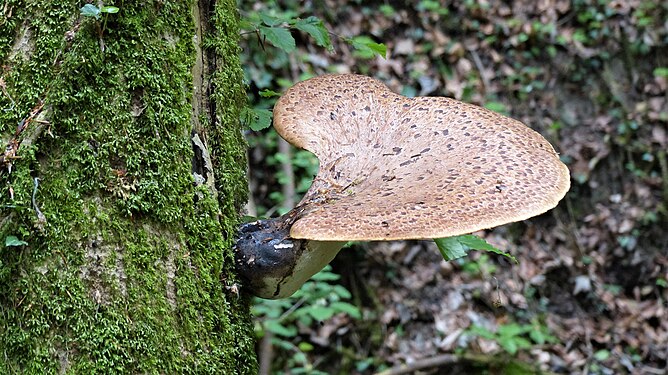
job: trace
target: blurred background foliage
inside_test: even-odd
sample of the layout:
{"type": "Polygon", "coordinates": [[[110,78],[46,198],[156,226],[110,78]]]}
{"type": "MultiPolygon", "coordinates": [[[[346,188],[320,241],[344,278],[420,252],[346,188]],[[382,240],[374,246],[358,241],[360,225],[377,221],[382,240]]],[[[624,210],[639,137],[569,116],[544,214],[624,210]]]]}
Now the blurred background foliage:
{"type": "Polygon", "coordinates": [[[479,234],[518,258],[520,266],[492,254],[478,254],[445,264],[432,243],[412,242],[354,244],[294,297],[280,301],[258,301],[254,309],[257,319],[258,351],[263,373],[392,373],[398,365],[420,366],[430,360],[423,373],[483,373],[492,369],[513,373],[665,373],[668,363],[668,322],[665,318],[668,293],[668,162],[665,156],[668,144],[668,2],[640,0],[440,1],[317,1],[239,1],[243,21],[242,56],[250,104],[243,120],[248,124],[250,199],[248,210],[251,216],[277,216],[295,206],[317,172],[317,161],[310,153],[290,147],[269,126],[276,96],[296,82],[323,73],[361,73],[376,77],[404,96],[443,95],[483,106],[519,119],[544,135],[560,153],[572,174],[572,189],[556,210],[531,220],[479,234]]]}

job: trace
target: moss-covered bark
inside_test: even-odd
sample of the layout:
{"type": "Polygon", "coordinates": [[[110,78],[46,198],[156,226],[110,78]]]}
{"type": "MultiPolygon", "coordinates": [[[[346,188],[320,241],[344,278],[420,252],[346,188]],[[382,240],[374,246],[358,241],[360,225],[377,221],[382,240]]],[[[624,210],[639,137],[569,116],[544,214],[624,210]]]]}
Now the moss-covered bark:
{"type": "Polygon", "coordinates": [[[3,156],[0,180],[0,242],[14,236],[28,245],[0,247],[0,373],[256,373],[248,302],[235,294],[231,246],[238,220],[237,211],[245,197],[244,150],[238,119],[244,96],[238,56],[238,23],[234,1],[117,1],[120,11],[98,21],[78,15],[83,3],[70,0],[7,0],[0,21],[0,87],[0,127],[4,142],[18,157],[3,156]],[[206,157],[206,143],[212,155],[213,168],[206,157]],[[32,120],[22,121],[43,104],[32,120]]]}

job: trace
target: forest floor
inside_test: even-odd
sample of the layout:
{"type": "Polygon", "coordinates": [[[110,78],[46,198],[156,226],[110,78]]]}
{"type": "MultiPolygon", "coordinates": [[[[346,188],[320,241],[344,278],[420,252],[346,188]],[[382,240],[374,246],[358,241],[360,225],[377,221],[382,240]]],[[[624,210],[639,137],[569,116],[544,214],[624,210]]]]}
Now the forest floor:
{"type": "MultiPolygon", "coordinates": [[[[373,365],[345,370],[363,374],[404,364],[422,368],[422,373],[469,373],[477,360],[443,354],[481,354],[496,358],[516,358],[543,372],[595,374],[667,374],[668,367],[668,165],[666,158],[668,123],[668,5],[649,1],[567,1],[563,0],[450,2],[420,1],[408,6],[402,2],[338,2],[326,0],[300,4],[288,2],[249,5],[248,11],[259,11],[304,18],[314,15],[322,19],[333,35],[334,52],[328,52],[295,31],[298,47],[290,56],[264,48],[252,34],[245,36],[246,73],[253,91],[270,88],[280,92],[279,76],[292,80],[328,72],[356,72],[375,76],[403,95],[442,95],[489,107],[517,118],[543,134],[553,144],[572,173],[572,189],[556,209],[537,218],[477,234],[518,258],[519,265],[499,256],[472,251],[466,260],[444,263],[433,242],[383,242],[363,244],[342,252],[332,264],[364,314],[358,321],[342,314],[309,327],[300,327],[300,336],[317,347],[308,356],[324,372],[344,371],[337,364],[340,357],[374,358],[373,365]],[[387,59],[358,52],[343,39],[363,35],[388,46],[387,59]]],[[[250,159],[256,205],[273,206],[269,192],[281,189],[265,159],[273,150],[252,150],[250,159]]],[[[486,364],[489,373],[499,366],[486,364]]]]}

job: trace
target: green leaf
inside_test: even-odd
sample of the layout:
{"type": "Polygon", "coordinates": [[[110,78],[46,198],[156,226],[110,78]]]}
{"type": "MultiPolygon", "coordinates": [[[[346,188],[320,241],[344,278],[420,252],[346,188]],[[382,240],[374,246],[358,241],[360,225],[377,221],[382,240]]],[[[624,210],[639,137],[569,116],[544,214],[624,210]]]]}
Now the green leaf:
{"type": "Polygon", "coordinates": [[[492,101],[484,104],[484,107],[492,111],[501,113],[506,114],[507,114],[507,110],[506,106],[502,103],[500,102],[492,101]]]}
{"type": "Polygon", "coordinates": [[[498,335],[506,337],[511,337],[520,335],[525,332],[525,329],[517,324],[513,323],[512,324],[508,324],[502,325],[498,328],[498,335]]]}
{"type": "Polygon", "coordinates": [[[11,235],[10,235],[6,237],[5,244],[6,247],[17,246],[23,246],[28,245],[28,243],[24,241],[20,240],[15,236],[11,235]]]}
{"type": "Polygon", "coordinates": [[[333,309],[329,307],[323,306],[313,306],[309,308],[307,308],[308,314],[316,320],[322,321],[331,318],[334,314],[335,313],[333,309]]]}
{"type": "Polygon", "coordinates": [[[599,361],[603,361],[607,360],[610,356],[611,353],[607,350],[605,349],[601,349],[594,353],[594,358],[599,361]]]}
{"type": "Polygon", "coordinates": [[[325,268],[324,268],[313,276],[312,276],[311,280],[320,281],[334,281],[340,279],[340,275],[331,272],[331,267],[327,267],[325,268]]]}
{"type": "Polygon", "coordinates": [[[274,97],[280,96],[280,93],[278,93],[272,90],[266,89],[258,92],[260,96],[265,98],[274,97]]]}
{"type": "Polygon", "coordinates": [[[344,299],[350,299],[352,296],[350,292],[344,287],[340,285],[333,285],[332,289],[332,293],[336,294],[339,298],[344,299]]]}
{"type": "Polygon", "coordinates": [[[263,109],[246,107],[241,110],[241,121],[244,125],[249,127],[252,131],[259,131],[269,127],[271,124],[272,117],[273,115],[271,111],[267,109],[263,109]]]}
{"type": "Polygon", "coordinates": [[[386,58],[387,54],[387,48],[385,44],[383,43],[370,43],[366,45],[374,52],[384,59],[386,58]]]}
{"type": "Polygon", "coordinates": [[[288,53],[293,52],[296,48],[296,43],[289,30],[285,28],[281,27],[272,27],[260,26],[258,29],[263,37],[273,45],[278,48],[288,53]]]}
{"type": "Polygon", "coordinates": [[[281,324],[275,320],[269,320],[265,322],[264,326],[266,330],[270,331],[276,335],[280,336],[289,337],[293,337],[297,335],[297,328],[294,326],[286,327],[281,324]]]}
{"type": "Polygon", "coordinates": [[[290,341],[280,338],[273,337],[271,341],[272,344],[279,348],[284,350],[288,352],[291,352],[294,348],[294,346],[290,341]]]}
{"type": "Polygon", "coordinates": [[[312,37],[313,37],[318,45],[329,49],[332,47],[330,38],[328,30],[324,27],[323,21],[316,17],[312,16],[305,19],[301,19],[297,21],[294,25],[295,28],[302,31],[308,33],[312,37]]]}
{"type": "Polygon", "coordinates": [[[660,287],[664,288],[668,288],[668,282],[667,280],[660,277],[658,279],[657,277],[655,284],[660,287]]]}
{"type": "Polygon", "coordinates": [[[461,236],[456,236],[462,244],[470,248],[470,249],[479,250],[490,252],[507,257],[516,263],[519,263],[517,259],[512,255],[501,250],[495,247],[482,238],[474,235],[465,235],[461,236]]]}
{"type": "Polygon", "coordinates": [[[529,333],[529,337],[537,344],[542,345],[547,341],[545,336],[544,333],[539,330],[531,330],[529,333]]]}
{"type": "Polygon", "coordinates": [[[466,256],[467,252],[472,249],[488,251],[508,257],[514,261],[517,262],[516,258],[496,248],[488,243],[483,239],[474,235],[462,235],[458,236],[435,239],[434,240],[441,253],[446,261],[457,259],[466,256]]]}
{"type": "Polygon", "coordinates": [[[375,43],[370,37],[366,36],[358,36],[347,41],[357,50],[356,55],[362,58],[372,58],[376,55],[378,55],[385,59],[387,53],[387,49],[385,45],[381,43],[375,43]]]}
{"type": "Polygon", "coordinates": [[[307,342],[300,342],[298,345],[298,347],[301,351],[306,352],[312,351],[314,348],[315,347],[311,344],[307,342]]]}
{"type": "Polygon", "coordinates": [[[356,319],[360,319],[361,317],[361,313],[359,309],[355,306],[349,303],[345,302],[337,301],[339,302],[334,302],[329,305],[335,310],[339,312],[344,312],[356,319]]]}
{"type": "Polygon", "coordinates": [[[653,70],[653,75],[657,77],[668,77],[668,67],[658,67],[653,70]]]}
{"type": "Polygon", "coordinates": [[[514,337],[515,345],[520,349],[528,349],[532,347],[532,345],[530,341],[523,337],[514,337]]]}
{"type": "Polygon", "coordinates": [[[466,256],[467,252],[469,249],[460,242],[458,238],[462,236],[457,236],[455,237],[451,237],[434,239],[434,243],[435,242],[444,259],[444,260],[448,261],[460,258],[466,256]]]}
{"type": "MultiPolygon", "coordinates": [[[[296,352],[292,354],[292,360],[299,363],[303,366],[308,366],[309,362],[307,357],[305,353],[301,352],[296,352]]],[[[307,368],[303,367],[299,367],[296,369],[303,370],[302,374],[309,375],[311,375],[311,373],[307,368]]],[[[299,372],[297,371],[295,372],[292,373],[298,374],[299,372]]]]}
{"type": "Polygon", "coordinates": [[[492,340],[496,338],[496,337],[493,332],[492,332],[486,328],[477,325],[473,325],[469,330],[472,334],[479,336],[483,338],[492,340]]]}
{"type": "Polygon", "coordinates": [[[505,351],[512,355],[516,355],[518,348],[516,338],[512,337],[503,337],[499,338],[498,343],[505,351]]]}
{"type": "Polygon", "coordinates": [[[239,22],[239,28],[242,30],[253,30],[257,29],[257,25],[247,18],[241,18],[239,22]]]}
{"type": "Polygon", "coordinates": [[[104,13],[108,13],[112,14],[117,13],[119,12],[119,8],[114,6],[103,6],[100,11],[104,13]]]}
{"type": "Polygon", "coordinates": [[[100,18],[100,14],[101,10],[97,6],[90,4],[85,4],[84,6],[80,8],[80,14],[86,17],[93,17],[99,20],[100,18]]]}
{"type": "Polygon", "coordinates": [[[259,14],[260,18],[264,24],[271,27],[280,25],[281,24],[285,23],[285,20],[270,15],[266,13],[261,13],[259,14]]]}

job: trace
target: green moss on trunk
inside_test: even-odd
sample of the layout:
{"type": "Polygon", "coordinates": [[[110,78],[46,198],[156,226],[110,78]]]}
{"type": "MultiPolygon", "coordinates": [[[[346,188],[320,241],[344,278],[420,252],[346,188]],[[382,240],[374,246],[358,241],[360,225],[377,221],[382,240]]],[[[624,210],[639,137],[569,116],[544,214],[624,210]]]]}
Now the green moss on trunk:
{"type": "Polygon", "coordinates": [[[19,138],[22,142],[11,171],[1,173],[0,197],[2,210],[0,241],[12,234],[29,245],[0,248],[0,373],[93,373],[255,373],[254,342],[247,301],[235,294],[231,247],[238,222],[238,209],[246,197],[244,147],[238,120],[244,97],[238,54],[238,23],[234,1],[216,3],[212,19],[198,19],[206,24],[206,48],[196,48],[193,42],[196,31],[193,10],[209,4],[180,1],[119,2],[120,13],[109,15],[105,23],[79,17],[80,2],[52,0],[28,4],[19,0],[8,0],[12,13],[0,28],[0,58],[6,67],[1,73],[8,94],[0,95],[0,121],[4,145],[14,134],[17,125],[41,100],[45,103],[42,115],[49,123],[29,122],[19,138]],[[199,52],[207,54],[213,74],[213,85],[208,92],[216,110],[199,115],[197,127],[213,150],[218,199],[205,186],[196,184],[192,172],[193,148],[191,138],[193,127],[193,102],[193,68],[199,52]]]}

